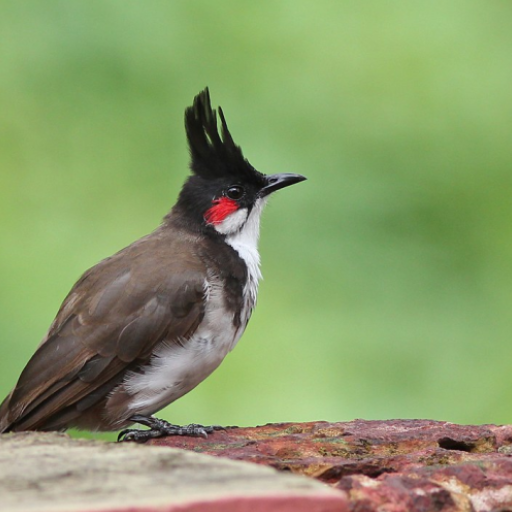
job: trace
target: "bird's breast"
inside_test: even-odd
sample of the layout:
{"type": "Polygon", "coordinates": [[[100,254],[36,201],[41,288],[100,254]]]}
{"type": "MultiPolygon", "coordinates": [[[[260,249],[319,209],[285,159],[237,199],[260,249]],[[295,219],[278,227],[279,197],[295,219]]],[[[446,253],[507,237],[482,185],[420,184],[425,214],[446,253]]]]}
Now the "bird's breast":
{"type": "Polygon", "coordinates": [[[254,305],[256,290],[248,294],[245,288],[240,302],[241,310],[236,311],[228,309],[225,297],[225,288],[222,282],[213,275],[205,281],[205,313],[202,321],[194,333],[187,339],[165,340],[158,345],[148,363],[138,371],[128,374],[120,389],[132,397],[127,404],[130,414],[152,414],[189,392],[207,377],[218,367],[229,351],[234,348],[244,331],[254,305]]]}

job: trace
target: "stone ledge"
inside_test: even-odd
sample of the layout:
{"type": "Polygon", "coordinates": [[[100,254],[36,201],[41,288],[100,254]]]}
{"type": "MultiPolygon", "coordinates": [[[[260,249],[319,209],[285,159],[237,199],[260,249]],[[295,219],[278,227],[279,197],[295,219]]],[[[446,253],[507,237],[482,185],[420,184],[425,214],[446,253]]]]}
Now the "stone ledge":
{"type": "Polygon", "coordinates": [[[312,512],[376,511],[390,510],[394,512],[445,511],[472,511],[483,512],[512,510],[512,426],[481,425],[469,426],[426,420],[355,421],[342,423],[317,422],[277,424],[251,428],[232,428],[212,434],[207,439],[174,437],[153,440],[145,445],[108,443],[71,439],[61,434],[39,433],[6,434],[0,436],[0,511],[5,512],[312,512]]]}
{"type": "Polygon", "coordinates": [[[5,512],[206,512],[334,512],[348,510],[345,492],[331,489],[315,480],[280,473],[273,469],[173,449],[127,443],[118,444],[84,440],[73,440],[63,434],[26,432],[0,435],[0,511],[5,512]]]}

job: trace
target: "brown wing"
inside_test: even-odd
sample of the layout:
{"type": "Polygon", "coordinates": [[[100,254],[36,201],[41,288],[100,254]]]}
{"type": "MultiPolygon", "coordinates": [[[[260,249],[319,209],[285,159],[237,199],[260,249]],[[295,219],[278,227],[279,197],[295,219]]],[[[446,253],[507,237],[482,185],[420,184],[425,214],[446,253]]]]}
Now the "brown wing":
{"type": "Polygon", "coordinates": [[[25,367],[15,388],[0,408],[0,432],[12,430],[46,430],[66,428],[80,414],[106,396],[122,379],[127,371],[148,360],[155,346],[162,340],[185,339],[194,331],[202,319],[204,304],[204,269],[199,261],[170,244],[162,251],[160,247],[153,246],[155,241],[148,237],[92,268],[76,284],[64,302],[46,338],[25,367]]]}

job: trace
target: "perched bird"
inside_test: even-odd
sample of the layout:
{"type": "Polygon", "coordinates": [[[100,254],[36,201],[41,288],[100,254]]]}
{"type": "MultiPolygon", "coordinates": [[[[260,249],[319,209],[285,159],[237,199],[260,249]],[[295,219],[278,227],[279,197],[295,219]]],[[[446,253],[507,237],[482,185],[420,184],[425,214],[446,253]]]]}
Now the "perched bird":
{"type": "Polygon", "coordinates": [[[265,175],[257,171],[245,158],[233,140],[220,107],[221,131],[219,135],[216,111],[211,108],[209,92],[206,87],[185,112],[185,124],[191,159],[191,174],[183,185],[177,202],[156,230],[89,269],[71,289],[44,339],[25,367],[15,387],[0,406],[0,432],[32,430],[63,430],[70,428],[105,431],[122,430],[119,439],[140,441],[166,435],[205,436],[216,428],[193,424],[181,427],[151,416],[194,388],[215,370],[237,343],[245,329],[256,301],[260,271],[260,261],[257,246],[261,213],[269,194],[307,178],[291,173],[265,175]],[[126,428],[134,422],[150,428],[145,430],[126,428]]]}

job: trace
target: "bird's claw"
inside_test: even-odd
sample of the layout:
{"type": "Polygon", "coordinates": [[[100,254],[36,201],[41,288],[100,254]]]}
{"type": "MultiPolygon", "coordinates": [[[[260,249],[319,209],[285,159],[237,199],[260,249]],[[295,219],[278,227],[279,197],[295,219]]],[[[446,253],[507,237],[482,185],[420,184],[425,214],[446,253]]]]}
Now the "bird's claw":
{"type": "Polygon", "coordinates": [[[166,421],[151,417],[147,417],[139,415],[135,415],[129,420],[147,426],[150,430],[129,429],[125,429],[120,432],[117,439],[118,442],[132,441],[137,442],[144,442],[150,439],[168,436],[208,437],[208,434],[214,433],[215,431],[226,430],[224,427],[217,425],[209,426],[205,426],[198,424],[191,424],[183,426],[174,425],[166,421]]]}

